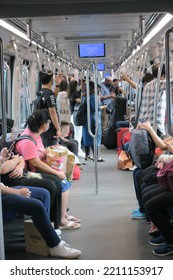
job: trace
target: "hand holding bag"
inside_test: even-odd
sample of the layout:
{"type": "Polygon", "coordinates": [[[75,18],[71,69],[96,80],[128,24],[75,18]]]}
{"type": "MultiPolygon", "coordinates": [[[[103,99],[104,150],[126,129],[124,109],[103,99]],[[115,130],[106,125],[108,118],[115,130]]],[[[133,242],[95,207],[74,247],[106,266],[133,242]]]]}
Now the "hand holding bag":
{"type": "Polygon", "coordinates": [[[158,171],[157,175],[157,179],[160,186],[163,190],[168,190],[173,191],[173,159],[172,161],[165,165],[163,168],[158,171]]]}

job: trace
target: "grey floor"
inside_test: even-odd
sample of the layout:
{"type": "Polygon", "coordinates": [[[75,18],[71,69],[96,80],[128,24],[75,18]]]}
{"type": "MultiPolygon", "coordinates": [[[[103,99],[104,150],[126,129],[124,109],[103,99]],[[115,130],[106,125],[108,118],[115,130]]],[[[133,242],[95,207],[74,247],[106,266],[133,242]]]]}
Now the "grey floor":
{"type": "MultiPolygon", "coordinates": [[[[79,181],[73,181],[73,186],[70,195],[70,199],[69,203],[70,213],[82,219],[81,228],[76,230],[68,230],[62,232],[62,238],[76,248],[82,250],[81,260],[150,260],[173,259],[173,255],[168,256],[163,258],[154,256],[152,252],[153,248],[148,242],[150,238],[147,232],[149,228],[145,220],[132,220],[130,216],[133,209],[137,208],[137,202],[136,202],[131,171],[124,171],[118,170],[116,166],[117,158],[117,152],[114,150],[108,150],[102,146],[102,157],[107,161],[98,163],[98,194],[96,195],[94,168],[94,163],[86,161],[79,181]]],[[[6,245],[6,259],[45,259],[45,257],[24,252],[24,240],[19,243],[17,239],[16,244],[10,245],[11,249],[6,245]]]]}

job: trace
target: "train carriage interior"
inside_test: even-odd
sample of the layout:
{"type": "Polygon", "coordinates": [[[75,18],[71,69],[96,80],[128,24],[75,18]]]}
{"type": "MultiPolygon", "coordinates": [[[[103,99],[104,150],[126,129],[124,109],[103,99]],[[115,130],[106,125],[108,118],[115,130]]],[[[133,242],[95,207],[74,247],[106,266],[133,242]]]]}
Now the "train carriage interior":
{"type": "MultiPolygon", "coordinates": [[[[125,72],[135,83],[137,88],[133,88],[123,79],[119,84],[127,94],[127,112],[130,118],[136,117],[139,109],[142,80],[143,75],[151,70],[151,66],[158,63],[166,65],[166,79],[173,78],[173,9],[168,0],[158,4],[154,1],[107,1],[97,0],[91,1],[73,0],[69,1],[43,0],[17,1],[7,0],[0,4],[0,118],[2,122],[1,136],[0,140],[2,147],[7,133],[6,117],[14,119],[19,134],[23,131],[27,119],[31,114],[32,106],[36,93],[40,88],[39,71],[51,71],[56,75],[61,74],[69,78],[73,76],[76,80],[91,79],[96,83],[101,84],[107,76],[118,80],[125,72]],[[137,97],[132,99],[132,95],[137,97]]],[[[149,226],[145,219],[136,220],[131,218],[132,209],[138,208],[133,179],[133,170],[121,170],[117,167],[118,155],[117,146],[110,149],[101,144],[101,156],[106,161],[102,162],[86,161],[84,157],[79,159],[82,164],[80,180],[73,180],[69,201],[69,211],[81,218],[81,228],[74,230],[62,230],[62,238],[68,243],[82,251],[80,260],[158,260],[157,256],[152,253],[153,248],[149,242],[152,236],[148,234],[149,226]]],[[[8,223],[2,220],[2,206],[0,202],[0,259],[15,260],[51,259],[52,257],[25,252],[24,219],[20,215],[8,223]]],[[[166,128],[166,135],[173,136],[172,119],[173,110],[172,89],[171,85],[167,81],[166,99],[167,103],[166,128]]],[[[158,258],[166,260],[173,259],[173,254],[158,258]]],[[[156,97],[156,107],[158,102],[156,97]]]]}

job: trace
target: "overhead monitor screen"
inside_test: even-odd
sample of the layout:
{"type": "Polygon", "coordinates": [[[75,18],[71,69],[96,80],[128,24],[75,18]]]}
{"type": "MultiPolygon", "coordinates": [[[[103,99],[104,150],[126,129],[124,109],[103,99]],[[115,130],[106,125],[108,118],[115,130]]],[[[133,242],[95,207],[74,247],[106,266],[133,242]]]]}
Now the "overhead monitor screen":
{"type": "Polygon", "coordinates": [[[85,44],[81,43],[83,44],[78,44],[78,48],[79,58],[95,58],[104,57],[106,56],[105,47],[105,43],[99,43],[89,44],[85,44]]]}
{"type": "MultiPolygon", "coordinates": [[[[100,71],[105,71],[105,64],[103,63],[98,63],[97,66],[97,70],[100,71]]],[[[94,66],[92,63],[92,71],[94,71],[94,66]]]]}
{"type": "Polygon", "coordinates": [[[105,64],[101,63],[99,64],[97,64],[97,70],[100,71],[104,71],[105,69],[105,64]]]}

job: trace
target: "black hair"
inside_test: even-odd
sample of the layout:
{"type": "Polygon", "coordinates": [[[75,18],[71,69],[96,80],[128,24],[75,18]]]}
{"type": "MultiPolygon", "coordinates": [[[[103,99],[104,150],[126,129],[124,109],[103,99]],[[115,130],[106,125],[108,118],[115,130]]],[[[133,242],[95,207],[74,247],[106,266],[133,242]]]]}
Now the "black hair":
{"type": "MultiPolygon", "coordinates": [[[[156,77],[157,79],[158,72],[159,64],[155,64],[157,65],[153,65],[152,68],[152,73],[155,79],[156,77]]],[[[165,76],[165,64],[163,64],[161,72],[161,77],[164,76],[165,76]]]]}
{"type": "Polygon", "coordinates": [[[77,92],[77,85],[78,85],[76,80],[72,80],[71,82],[70,80],[69,87],[69,97],[72,93],[77,92]]]}
{"type": "Polygon", "coordinates": [[[113,83],[114,82],[118,81],[118,79],[113,79],[113,83]]]}
{"type": "Polygon", "coordinates": [[[89,84],[90,95],[93,94],[94,94],[94,82],[92,81],[90,81],[89,84]]]}
{"type": "MultiPolygon", "coordinates": [[[[9,118],[6,119],[7,125],[7,133],[10,133],[11,132],[14,125],[14,120],[9,118]]],[[[2,134],[2,119],[0,119],[0,134],[2,134]]]]}
{"type": "Polygon", "coordinates": [[[142,79],[142,83],[146,83],[145,82],[147,83],[153,80],[154,79],[154,75],[150,73],[146,73],[143,77],[142,79]]]}
{"type": "Polygon", "coordinates": [[[47,123],[47,122],[50,118],[49,113],[47,109],[41,109],[36,111],[31,115],[30,115],[27,121],[28,128],[34,133],[39,132],[40,127],[44,124],[47,123]]]}
{"type": "Polygon", "coordinates": [[[65,81],[64,78],[60,83],[60,87],[59,91],[67,91],[68,84],[66,79],[65,81]]]}
{"type": "Polygon", "coordinates": [[[49,83],[53,77],[53,72],[52,71],[48,71],[45,73],[41,71],[40,70],[39,75],[40,79],[43,85],[45,85],[49,83]]]}

